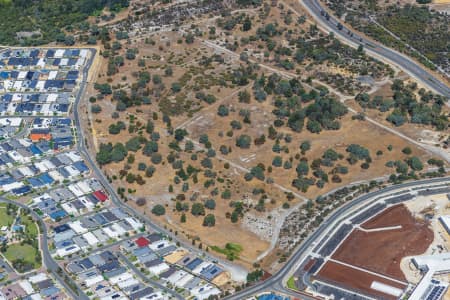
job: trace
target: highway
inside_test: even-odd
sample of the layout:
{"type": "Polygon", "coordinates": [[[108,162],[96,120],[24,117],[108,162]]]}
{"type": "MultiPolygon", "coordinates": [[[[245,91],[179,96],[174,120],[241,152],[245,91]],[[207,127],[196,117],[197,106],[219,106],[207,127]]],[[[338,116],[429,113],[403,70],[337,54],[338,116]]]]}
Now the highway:
{"type": "MultiPolygon", "coordinates": [[[[223,299],[240,300],[265,291],[276,291],[290,295],[296,294],[284,287],[283,284],[296,265],[308,254],[308,250],[314,243],[320,239],[333,223],[357,206],[376,197],[386,193],[392,193],[397,190],[427,184],[434,184],[448,182],[450,183],[450,177],[443,177],[410,182],[392,186],[373,192],[361,196],[345,204],[328,217],[293,253],[281,270],[265,281],[226,298],[223,299]]],[[[313,297],[309,297],[302,294],[297,294],[297,297],[302,297],[302,299],[316,299],[313,297]]]]}
{"type": "MultiPolygon", "coordinates": [[[[302,3],[319,24],[330,32],[334,32],[335,36],[347,43],[354,46],[363,45],[368,55],[390,62],[420,81],[432,90],[450,98],[450,88],[413,60],[400,53],[364,37],[344,26],[340,31],[336,25],[340,22],[332,16],[328,19],[321,14],[322,8],[318,0],[303,0],[302,3]]],[[[436,178],[415,182],[411,182],[394,186],[378,191],[364,195],[346,204],[337,210],[322,223],[317,230],[310,235],[297,249],[280,271],[265,281],[226,298],[240,300],[264,291],[278,291],[293,296],[297,295],[283,286],[283,282],[295,266],[305,255],[311,245],[327,231],[329,225],[356,206],[361,204],[380,194],[416,185],[437,183],[448,181],[450,178],[436,178]]],[[[134,209],[122,203],[114,190],[91,156],[84,143],[84,133],[80,123],[79,112],[79,104],[85,93],[87,74],[96,53],[96,49],[91,49],[92,54],[87,66],[83,69],[83,79],[74,106],[74,120],[79,136],[77,146],[78,150],[84,157],[90,165],[97,178],[107,190],[114,204],[145,221],[147,225],[157,231],[173,237],[171,233],[153,223],[150,219],[134,209]]],[[[184,242],[184,247],[201,254],[207,255],[184,242]]],[[[302,295],[303,299],[314,299],[316,298],[302,295]]],[[[218,260],[213,257],[207,256],[212,260],[218,260]]],[[[219,262],[226,264],[223,260],[219,262]]]]}
{"type": "Polygon", "coordinates": [[[373,56],[378,59],[385,60],[397,66],[414,78],[420,81],[430,89],[438,93],[450,98],[450,88],[422,66],[405,55],[400,53],[377,42],[368,39],[345,25],[332,15],[327,16],[320,13],[324,10],[319,0],[299,0],[316,21],[320,25],[328,31],[334,33],[337,38],[353,46],[363,45],[368,55],[373,56]],[[338,24],[344,25],[340,31],[338,28],[338,24]]]}

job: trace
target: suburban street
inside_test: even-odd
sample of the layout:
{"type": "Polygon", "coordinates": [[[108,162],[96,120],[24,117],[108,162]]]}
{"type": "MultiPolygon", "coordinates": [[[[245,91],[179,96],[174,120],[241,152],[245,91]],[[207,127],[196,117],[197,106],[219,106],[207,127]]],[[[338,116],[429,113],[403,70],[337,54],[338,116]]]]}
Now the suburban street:
{"type": "MultiPolygon", "coordinates": [[[[376,196],[387,193],[393,193],[398,190],[427,184],[438,184],[450,181],[448,178],[438,178],[406,183],[390,187],[364,195],[346,204],[337,210],[325,220],[317,230],[313,233],[299,246],[280,271],[267,280],[226,298],[239,300],[266,291],[274,291],[295,297],[300,296],[304,299],[315,299],[314,297],[297,293],[286,288],[285,283],[289,275],[294,271],[296,266],[305,258],[312,245],[328,231],[333,223],[359,205],[368,203],[376,196]]],[[[355,33],[351,36],[346,34],[349,29],[345,27],[341,30],[337,29],[338,20],[332,16],[329,21],[321,14],[322,8],[318,0],[303,0],[302,3],[321,26],[334,33],[340,39],[351,45],[356,46],[363,44],[368,54],[378,59],[384,60],[395,65],[423,83],[431,89],[445,96],[450,97],[450,88],[439,80],[423,67],[404,55],[365,38],[355,33]]],[[[91,166],[96,176],[102,183],[108,191],[114,204],[125,209],[129,212],[143,220],[153,229],[172,236],[168,231],[155,224],[147,217],[121,202],[103,173],[97,166],[94,160],[84,144],[84,135],[79,118],[79,104],[85,93],[88,65],[83,74],[84,79],[74,106],[74,117],[79,137],[77,147],[91,166]]],[[[205,254],[205,253],[183,242],[183,246],[198,253],[205,254]]],[[[227,264],[224,260],[219,263],[227,264]]]]}
{"type": "Polygon", "coordinates": [[[72,290],[64,279],[58,273],[59,265],[55,261],[51,255],[48,245],[48,232],[44,222],[37,213],[32,210],[25,204],[15,201],[10,200],[0,196],[0,203],[4,203],[11,204],[21,207],[23,209],[28,210],[33,219],[38,223],[40,230],[42,230],[41,234],[40,245],[44,265],[54,276],[58,281],[65,289],[68,294],[75,299],[81,299],[85,300],[89,299],[79,287],[77,287],[77,294],[72,290]]]}
{"type": "MultiPolygon", "coordinates": [[[[242,300],[262,292],[276,292],[293,297],[300,297],[304,299],[317,299],[310,295],[288,289],[286,285],[287,279],[293,274],[300,264],[310,253],[312,246],[332,232],[338,222],[344,217],[354,213],[356,209],[362,206],[368,207],[377,196],[390,196],[401,190],[417,187],[423,190],[431,186],[441,184],[450,184],[450,177],[414,181],[387,187],[358,197],[346,203],[329,215],[325,219],[294,251],[280,270],[271,277],[266,280],[223,299],[242,300]]],[[[102,185],[108,193],[113,204],[145,223],[148,228],[166,235],[181,243],[180,245],[198,255],[217,262],[228,269],[237,274],[246,274],[246,270],[226,260],[215,257],[181,239],[168,230],[154,223],[148,216],[128,205],[121,200],[103,172],[97,165],[94,152],[88,150],[87,139],[90,134],[87,125],[80,122],[80,105],[82,101],[87,101],[87,88],[89,71],[97,54],[97,49],[90,48],[91,54],[82,72],[82,76],[72,109],[72,116],[77,135],[76,142],[76,149],[83,157],[92,170],[92,174],[102,185]]],[[[320,26],[330,32],[345,43],[354,46],[363,45],[367,54],[375,58],[397,66],[430,89],[445,96],[450,98],[450,88],[430,72],[407,56],[364,37],[344,25],[340,30],[338,26],[341,22],[333,16],[327,18],[323,13],[324,9],[319,0],[299,0],[320,26]]],[[[40,231],[40,246],[44,265],[55,277],[73,299],[90,299],[77,285],[75,290],[71,290],[75,284],[52,256],[50,252],[48,243],[49,239],[46,225],[40,216],[25,204],[0,197],[0,202],[9,203],[16,205],[24,209],[30,210],[30,214],[39,225],[40,231]]],[[[149,279],[123,254],[119,254],[119,258],[144,281],[161,289],[178,299],[184,298],[174,290],[170,290],[156,281],[149,279]]],[[[407,136],[401,135],[395,130],[370,119],[367,120],[371,123],[399,136],[404,139],[449,161],[450,157],[448,152],[439,150],[423,145],[407,136]]],[[[202,41],[205,45],[233,56],[237,54],[209,41],[202,41]]],[[[296,77],[292,74],[261,64],[259,65],[269,71],[278,73],[288,78],[296,77]]],[[[307,200],[304,196],[275,183],[274,187],[293,194],[302,200],[307,200]]],[[[249,170],[220,156],[219,159],[244,172],[249,170]]],[[[22,136],[27,132],[24,128],[17,135],[22,136]]],[[[181,128],[187,125],[189,120],[178,126],[181,128]]],[[[118,246],[119,242],[104,247],[118,246]]],[[[276,243],[276,238],[272,243],[272,249],[276,243]]],[[[282,221],[276,231],[281,229],[282,221]]],[[[199,143],[193,142],[199,147],[199,143]]]]}
{"type": "Polygon", "coordinates": [[[181,246],[195,253],[212,261],[216,261],[223,265],[228,267],[228,269],[232,269],[239,273],[246,273],[246,269],[216,257],[214,257],[184,241],[181,240],[168,230],[159,226],[150,220],[149,217],[122,202],[119,198],[115,190],[108,181],[102,170],[97,165],[94,158],[87,148],[85,141],[85,133],[81,124],[80,121],[79,107],[82,100],[85,99],[85,94],[88,76],[88,72],[93,62],[97,49],[90,49],[92,54],[91,57],[83,71],[82,80],[80,84],[80,89],[74,104],[73,107],[73,117],[78,136],[77,141],[77,149],[91,167],[95,176],[102,184],[110,195],[112,201],[116,206],[124,209],[125,211],[146,223],[147,226],[155,231],[160,232],[180,242],[181,246]]]}

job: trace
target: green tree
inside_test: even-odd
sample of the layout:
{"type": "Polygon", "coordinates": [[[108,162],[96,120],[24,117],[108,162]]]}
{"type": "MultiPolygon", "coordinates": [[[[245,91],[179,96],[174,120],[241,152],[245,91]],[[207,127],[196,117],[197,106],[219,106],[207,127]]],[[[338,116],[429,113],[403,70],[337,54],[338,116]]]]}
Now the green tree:
{"type": "Polygon", "coordinates": [[[249,17],[248,17],[244,20],[242,28],[243,31],[247,31],[251,30],[252,24],[252,23],[249,17]]]}
{"type": "Polygon", "coordinates": [[[203,226],[209,227],[213,227],[215,225],[216,219],[215,221],[215,216],[213,214],[209,214],[205,216],[203,222],[203,226]]]}
{"type": "Polygon", "coordinates": [[[152,213],[157,216],[161,216],[165,214],[166,211],[164,206],[159,204],[155,205],[152,209],[152,213]]]}
{"type": "Polygon", "coordinates": [[[197,202],[193,204],[191,208],[191,214],[195,216],[204,215],[205,215],[205,211],[204,206],[202,203],[199,203],[197,202]]]}
{"type": "Polygon", "coordinates": [[[236,142],[236,146],[237,146],[241,148],[246,149],[250,148],[251,143],[252,141],[250,136],[246,135],[241,135],[237,137],[236,142]]]}

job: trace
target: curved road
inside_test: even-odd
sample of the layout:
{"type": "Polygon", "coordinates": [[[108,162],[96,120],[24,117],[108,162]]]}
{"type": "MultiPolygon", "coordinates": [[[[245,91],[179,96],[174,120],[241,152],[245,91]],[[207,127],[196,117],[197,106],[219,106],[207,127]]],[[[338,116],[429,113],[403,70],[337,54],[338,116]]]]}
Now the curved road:
{"type": "MultiPolygon", "coordinates": [[[[88,75],[88,71],[92,65],[97,49],[89,49],[91,52],[91,57],[83,71],[83,78],[80,84],[80,89],[73,107],[74,118],[73,119],[79,135],[77,139],[77,149],[89,164],[94,173],[96,178],[100,181],[107,191],[110,196],[113,203],[118,207],[120,207],[126,211],[131,215],[135,216],[144,222],[155,231],[160,232],[178,241],[185,248],[211,261],[216,261],[225,266],[230,266],[230,263],[220,258],[214,257],[192,245],[183,241],[178,238],[171,232],[151,221],[149,217],[143,214],[132,207],[127,205],[121,201],[116,192],[109,182],[101,169],[97,165],[95,161],[85,144],[85,138],[83,129],[80,122],[79,111],[79,106],[84,95],[86,87],[88,75]]],[[[176,299],[185,299],[175,291],[170,292],[176,299]]],[[[233,264],[232,268],[236,270],[241,271],[241,268],[233,264]]],[[[246,271],[242,267],[242,272],[246,271]]]]}
{"type": "Polygon", "coordinates": [[[443,177],[410,182],[392,186],[373,192],[361,196],[350,202],[348,202],[339,208],[322,223],[294,252],[281,270],[267,280],[233,295],[225,298],[226,299],[240,300],[265,291],[276,291],[306,299],[315,299],[315,298],[292,292],[283,286],[283,283],[292,270],[301,260],[307,253],[309,248],[327,231],[328,227],[334,223],[338,219],[356,206],[363,204],[365,202],[385,193],[393,192],[400,189],[409,188],[420,185],[441,183],[446,182],[450,182],[450,177],[443,177]]]}
{"type": "Polygon", "coordinates": [[[38,214],[31,209],[25,204],[7,199],[3,197],[0,197],[0,202],[14,205],[22,208],[29,212],[35,222],[36,221],[39,225],[39,230],[42,235],[40,247],[42,252],[42,258],[45,266],[55,277],[65,289],[68,294],[75,299],[80,299],[87,300],[89,299],[77,285],[77,295],[71,288],[61,276],[59,275],[58,270],[61,269],[52,257],[49,251],[48,242],[48,232],[46,226],[44,222],[38,214]]]}
{"type": "MultiPolygon", "coordinates": [[[[426,85],[431,89],[447,97],[450,97],[450,88],[426,70],[411,59],[400,53],[373,41],[369,40],[351,30],[352,34],[348,34],[349,28],[344,26],[340,31],[337,26],[340,21],[331,15],[328,20],[322,13],[323,9],[318,0],[304,0],[301,1],[309,12],[317,21],[321,25],[349,44],[356,46],[361,44],[365,46],[366,52],[370,55],[386,60],[398,66],[403,70],[426,85]]],[[[364,195],[346,204],[338,209],[321,224],[318,229],[309,236],[297,249],[280,271],[270,278],[265,281],[226,298],[240,300],[264,291],[278,291],[295,297],[300,295],[288,290],[283,286],[283,282],[290,273],[292,268],[296,265],[305,254],[309,248],[327,229],[336,220],[354,207],[367,201],[378,195],[388,192],[417,185],[438,183],[450,180],[450,178],[438,178],[406,183],[389,187],[381,190],[364,195]]],[[[171,236],[172,234],[153,223],[147,218],[132,208],[122,203],[100,169],[99,169],[84,145],[84,137],[79,118],[78,106],[85,90],[88,70],[93,60],[96,50],[91,48],[92,54],[88,66],[84,68],[83,75],[83,80],[80,85],[80,89],[74,105],[74,119],[79,135],[77,147],[91,166],[98,180],[100,180],[111,196],[113,202],[118,206],[145,220],[148,225],[156,230],[171,236]]],[[[313,297],[302,295],[306,299],[314,299],[313,297]]],[[[183,245],[192,250],[199,251],[187,245],[183,245]]],[[[178,298],[180,296],[175,293],[172,295],[178,298]]]]}
{"type": "Polygon", "coordinates": [[[379,59],[381,58],[386,60],[397,66],[404,71],[424,84],[429,88],[438,93],[450,98],[450,87],[438,79],[422,66],[405,55],[398,52],[379,43],[369,39],[347,27],[331,14],[328,18],[321,13],[325,11],[319,0],[299,0],[316,21],[320,25],[329,31],[334,33],[336,37],[354,46],[363,45],[368,54],[379,59]],[[343,26],[341,30],[337,29],[340,22],[343,26]],[[349,30],[354,35],[348,34],[349,30]]]}

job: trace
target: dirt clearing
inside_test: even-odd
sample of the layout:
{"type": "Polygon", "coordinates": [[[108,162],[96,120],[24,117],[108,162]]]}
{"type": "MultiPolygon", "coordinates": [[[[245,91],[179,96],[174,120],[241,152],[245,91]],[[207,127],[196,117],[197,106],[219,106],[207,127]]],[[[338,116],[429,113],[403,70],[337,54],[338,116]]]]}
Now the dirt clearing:
{"type": "Polygon", "coordinates": [[[365,224],[364,228],[374,228],[400,225],[402,228],[393,230],[373,232],[366,232],[359,230],[355,230],[344,242],[337,250],[333,256],[333,259],[373,271],[400,280],[406,280],[405,276],[401,270],[400,266],[400,262],[403,257],[408,256],[419,255],[425,252],[433,240],[434,235],[428,223],[415,219],[404,205],[399,205],[387,210],[365,224]]]}
{"type": "Polygon", "coordinates": [[[318,274],[318,278],[334,284],[337,283],[341,285],[371,296],[380,297],[383,299],[397,299],[395,296],[380,292],[371,288],[372,282],[378,282],[392,287],[398,289],[403,290],[406,286],[396,282],[377,276],[355,269],[333,262],[327,262],[318,274]]]}

